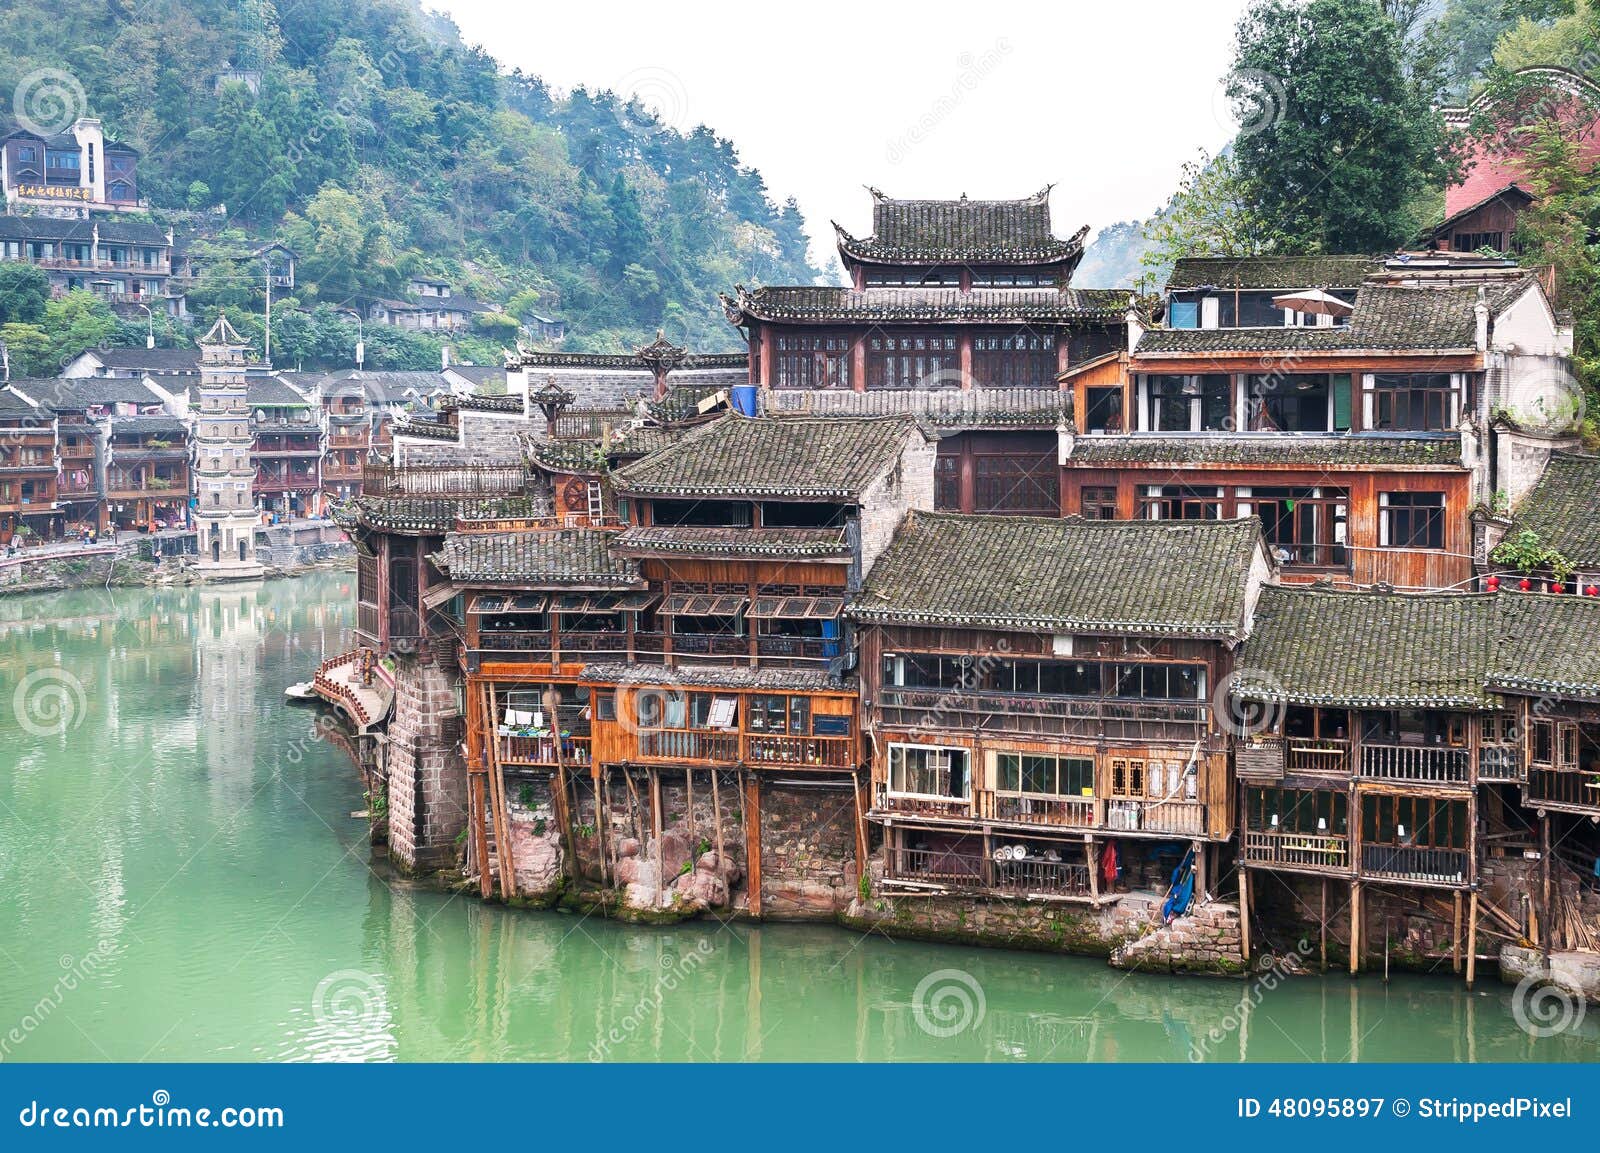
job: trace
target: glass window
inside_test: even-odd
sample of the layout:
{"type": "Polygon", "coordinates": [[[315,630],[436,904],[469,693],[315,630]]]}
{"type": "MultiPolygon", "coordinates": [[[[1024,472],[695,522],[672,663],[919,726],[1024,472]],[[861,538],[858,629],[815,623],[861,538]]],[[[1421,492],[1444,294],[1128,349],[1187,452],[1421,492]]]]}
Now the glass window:
{"type": "Polygon", "coordinates": [[[888,751],[889,791],[893,793],[945,798],[966,799],[970,797],[970,785],[967,750],[959,748],[890,745],[888,751]]]}
{"type": "Polygon", "coordinates": [[[1444,545],[1444,493],[1380,493],[1380,546],[1389,548],[1442,549],[1444,545]]]}
{"type": "Polygon", "coordinates": [[[1375,374],[1372,386],[1372,428],[1379,430],[1418,431],[1443,431],[1455,426],[1459,392],[1450,373],[1432,374],[1375,374]]]}

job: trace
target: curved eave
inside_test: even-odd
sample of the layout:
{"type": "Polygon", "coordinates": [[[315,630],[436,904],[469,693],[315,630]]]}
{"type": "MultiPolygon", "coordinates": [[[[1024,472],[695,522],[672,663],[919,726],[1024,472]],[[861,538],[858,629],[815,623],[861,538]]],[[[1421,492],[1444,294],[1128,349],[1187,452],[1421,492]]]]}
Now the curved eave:
{"type": "Polygon", "coordinates": [[[877,624],[974,628],[1002,631],[1048,633],[1141,634],[1205,640],[1224,640],[1237,638],[1237,623],[1185,622],[1160,623],[1143,621],[1082,618],[1028,618],[881,609],[847,606],[845,614],[852,619],[877,624]]]}
{"type": "Polygon", "coordinates": [[[966,266],[1037,266],[1057,264],[1075,264],[1082,258],[1083,246],[1066,243],[1055,249],[1022,250],[1011,253],[988,253],[980,255],[956,250],[930,250],[915,251],[878,247],[867,242],[841,239],[837,244],[840,255],[847,265],[853,263],[891,266],[956,264],[966,266]]]}
{"type": "Polygon", "coordinates": [[[1417,708],[1471,710],[1488,710],[1498,706],[1491,698],[1475,697],[1380,696],[1362,697],[1262,691],[1254,691],[1245,686],[1236,686],[1231,694],[1236,699],[1271,704],[1356,709],[1390,709],[1417,708]]]}
{"type": "Polygon", "coordinates": [[[840,501],[853,503],[859,499],[859,492],[835,489],[799,489],[765,486],[744,486],[734,489],[721,486],[661,487],[619,484],[615,487],[618,497],[668,498],[746,500],[753,496],[806,501],[840,501]]]}

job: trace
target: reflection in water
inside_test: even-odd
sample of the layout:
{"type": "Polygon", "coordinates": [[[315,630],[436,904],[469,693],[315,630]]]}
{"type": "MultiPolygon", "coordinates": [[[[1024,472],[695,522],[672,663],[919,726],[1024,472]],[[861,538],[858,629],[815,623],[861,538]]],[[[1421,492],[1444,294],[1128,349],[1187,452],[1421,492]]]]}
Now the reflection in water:
{"type": "Polygon", "coordinates": [[[18,964],[0,961],[0,1026],[21,1018],[44,997],[60,1001],[3,1059],[537,1060],[1190,1060],[1593,1060],[1600,1055],[1600,1023],[1540,1041],[1522,1034],[1510,1015],[1510,990],[1489,980],[1472,996],[1450,979],[1309,978],[1286,981],[1255,999],[1244,982],[1129,976],[1087,959],[891,942],[829,927],[722,925],[713,920],[667,929],[638,928],[565,914],[513,912],[396,881],[371,861],[354,766],[334,743],[320,740],[312,711],[283,705],[280,691],[339,649],[353,600],[349,577],[329,576],[197,589],[89,591],[0,603],[0,842],[0,945],[18,964]],[[79,713],[59,732],[23,732],[9,708],[16,685],[58,662],[84,689],[79,713]],[[66,960],[93,956],[98,963],[57,997],[66,960]]]}

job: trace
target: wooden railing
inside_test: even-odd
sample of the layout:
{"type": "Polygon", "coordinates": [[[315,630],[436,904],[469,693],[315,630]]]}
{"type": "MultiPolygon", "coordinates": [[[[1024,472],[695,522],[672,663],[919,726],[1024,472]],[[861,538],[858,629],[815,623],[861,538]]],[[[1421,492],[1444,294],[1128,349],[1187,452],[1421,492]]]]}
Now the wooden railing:
{"type": "MultiPolygon", "coordinates": [[[[1513,782],[1523,779],[1521,750],[1515,746],[1493,745],[1482,745],[1479,750],[1478,772],[1480,781],[1491,782],[1513,782]]],[[[1597,794],[1597,803],[1600,803],[1600,794],[1597,794]]]]}
{"type": "Polygon", "coordinates": [[[1209,708],[1205,701],[1148,701],[1139,699],[1024,696],[919,688],[885,687],[880,689],[878,705],[884,725],[913,726],[931,724],[946,728],[1036,736],[1100,735],[1137,740],[1193,740],[1209,721],[1209,708]]]}
{"type": "Polygon", "coordinates": [[[521,465],[450,465],[393,467],[389,465],[370,463],[363,468],[363,495],[466,496],[487,496],[510,495],[525,491],[526,475],[521,465]]]}
{"type": "Polygon", "coordinates": [[[1204,837],[1206,833],[1205,807],[1202,803],[1191,801],[1163,801],[1116,799],[1107,799],[1104,825],[1110,830],[1130,832],[1157,832],[1204,837]]]}
{"type": "Polygon", "coordinates": [[[1464,747],[1446,746],[1363,744],[1361,751],[1360,776],[1364,779],[1431,785],[1466,785],[1471,779],[1470,751],[1464,747]]]}
{"type": "MultiPolygon", "coordinates": [[[[554,767],[556,763],[556,740],[554,736],[536,737],[532,736],[498,735],[500,763],[509,765],[541,767],[554,767]]],[[[561,739],[561,751],[564,764],[585,766],[590,763],[591,737],[584,735],[572,735],[561,739]]]]}
{"type": "Polygon", "coordinates": [[[1284,737],[1285,769],[1291,773],[1330,774],[1348,774],[1350,770],[1350,743],[1347,739],[1324,738],[1284,737]]]}
{"type": "Polygon", "coordinates": [[[757,655],[762,658],[821,663],[840,655],[842,642],[836,639],[826,640],[819,638],[771,636],[758,636],[757,641],[757,655]]]}
{"type": "Polygon", "coordinates": [[[1471,876],[1471,859],[1468,851],[1456,849],[1374,844],[1362,844],[1361,849],[1361,875],[1449,884],[1466,884],[1471,876]]]}
{"type": "Polygon", "coordinates": [[[749,638],[724,634],[674,634],[670,637],[674,654],[697,655],[719,655],[747,657],[749,653],[749,638]]]}
{"type": "Polygon", "coordinates": [[[1527,778],[1527,799],[1530,804],[1557,806],[1565,810],[1579,810],[1592,813],[1600,811],[1600,775],[1594,772],[1562,771],[1535,768],[1529,770],[1527,778]]]}
{"type": "Polygon", "coordinates": [[[707,761],[737,763],[739,759],[739,733],[686,729],[654,729],[642,731],[638,734],[638,754],[641,759],[707,761]]]}
{"type": "Polygon", "coordinates": [[[1243,858],[1246,863],[1320,872],[1348,873],[1351,868],[1348,836],[1246,830],[1243,835],[1243,858]]]}
{"type": "Polygon", "coordinates": [[[976,854],[937,850],[891,847],[886,852],[885,880],[971,891],[987,891],[1016,896],[1086,896],[1090,894],[1089,873],[1086,864],[1051,860],[1039,855],[998,861],[976,854]]]}
{"type": "Polygon", "coordinates": [[[760,734],[746,733],[744,737],[744,761],[751,764],[771,763],[830,768],[851,768],[851,738],[844,737],[760,734]]]}
{"type": "Polygon", "coordinates": [[[962,819],[971,819],[973,812],[973,803],[970,798],[936,797],[891,793],[879,781],[875,791],[876,795],[875,808],[884,812],[910,814],[922,816],[962,819]]]}
{"type": "Polygon", "coordinates": [[[1094,828],[1099,822],[1096,800],[1091,797],[1069,797],[980,790],[978,796],[980,817],[987,820],[1061,827],[1094,828]]]}

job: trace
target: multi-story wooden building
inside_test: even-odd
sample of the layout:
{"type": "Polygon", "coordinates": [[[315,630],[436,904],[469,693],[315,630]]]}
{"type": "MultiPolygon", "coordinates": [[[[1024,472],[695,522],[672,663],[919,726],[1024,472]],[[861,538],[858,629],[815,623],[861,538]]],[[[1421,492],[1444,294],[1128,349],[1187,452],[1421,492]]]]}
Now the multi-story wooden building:
{"type": "Polygon", "coordinates": [[[1165,327],[1136,332],[1124,372],[1111,379],[1075,381],[1074,422],[1060,437],[1064,512],[1089,518],[1181,520],[1257,515],[1286,578],[1434,589],[1462,584],[1473,578],[1474,536],[1469,511],[1501,491],[1516,497],[1522,473],[1498,466],[1489,413],[1552,401],[1572,387],[1559,368],[1571,344],[1531,276],[1494,286],[1400,286],[1365,282],[1347,291],[1371,262],[1339,258],[1237,261],[1229,280],[1214,261],[1179,262],[1165,327]],[[1286,297],[1306,300],[1305,311],[1282,305],[1286,297]]]}
{"type": "Polygon", "coordinates": [[[1084,229],[1066,241],[1052,234],[1047,190],[1017,201],[895,200],[873,191],[873,235],[860,240],[838,228],[839,252],[852,281],[849,287],[783,286],[740,288],[723,302],[730,322],[742,328],[750,345],[749,382],[765,391],[772,412],[804,408],[811,392],[854,393],[854,397],[818,397],[819,410],[865,414],[934,409],[950,416],[940,424],[938,507],[954,511],[1054,515],[1061,509],[1053,433],[1062,416],[1057,375],[1124,347],[1129,292],[1072,288],[1071,276],[1082,255],[1084,229]],[[981,393],[977,400],[959,401],[946,393],[981,393]]]}
{"type": "Polygon", "coordinates": [[[259,510],[285,518],[308,516],[318,508],[322,484],[319,469],[323,451],[321,426],[309,400],[291,384],[275,377],[255,377],[247,382],[252,442],[250,457],[254,471],[253,492],[259,510]]]}
{"type": "Polygon", "coordinates": [[[912,513],[848,610],[858,625],[864,721],[872,746],[872,821],[883,828],[883,881],[890,890],[971,893],[1102,902],[1125,887],[1163,889],[1175,867],[1193,850],[1203,893],[1215,874],[1214,849],[1233,835],[1234,815],[1228,733],[1212,702],[1233,671],[1233,650],[1245,636],[1253,603],[1271,568],[1255,519],[1174,523],[1053,520],[912,513]]]}
{"type": "Polygon", "coordinates": [[[54,414],[10,387],[0,387],[0,544],[8,545],[20,537],[27,541],[42,541],[60,536],[64,518],[58,503],[58,466],[54,414]]]}
{"type": "Polygon", "coordinates": [[[170,285],[172,234],[158,226],[133,220],[63,219],[55,216],[5,215],[0,216],[0,261],[30,264],[47,272],[53,295],[59,296],[73,290],[91,291],[124,315],[142,316],[143,306],[173,316],[185,315],[185,298],[170,285]]]}
{"type": "Polygon", "coordinates": [[[64,132],[46,133],[18,127],[0,139],[0,168],[8,205],[59,212],[64,209],[135,210],[147,206],[139,199],[137,183],[137,151],[127,144],[106,139],[100,120],[80,116],[64,132]]]}

